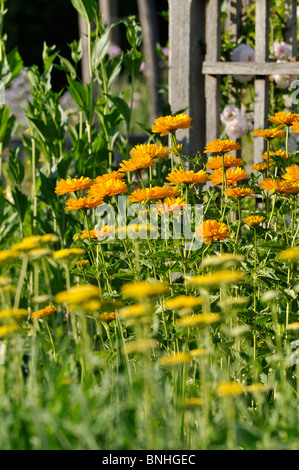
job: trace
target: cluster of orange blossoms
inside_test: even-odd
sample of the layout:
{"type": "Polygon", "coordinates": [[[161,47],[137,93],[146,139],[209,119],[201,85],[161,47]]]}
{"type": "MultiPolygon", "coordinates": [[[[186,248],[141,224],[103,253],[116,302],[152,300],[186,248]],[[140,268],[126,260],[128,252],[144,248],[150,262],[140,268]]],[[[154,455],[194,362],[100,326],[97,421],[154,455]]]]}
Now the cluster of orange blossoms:
{"type": "MultiPolygon", "coordinates": [[[[239,150],[241,146],[235,140],[227,140],[215,139],[205,146],[204,153],[217,154],[210,157],[204,169],[198,171],[175,168],[169,173],[163,186],[156,186],[133,190],[129,196],[129,202],[145,203],[154,200],[165,211],[173,212],[180,211],[185,204],[184,200],[180,195],[180,185],[202,184],[208,181],[215,185],[222,185],[222,194],[229,198],[241,198],[253,196],[256,192],[252,187],[238,186],[239,182],[248,178],[248,173],[243,169],[244,163],[241,159],[228,153],[239,150]],[[205,170],[213,170],[210,174],[205,170]]],[[[71,197],[66,202],[65,210],[87,209],[96,207],[104,203],[105,198],[128,193],[128,187],[124,179],[126,172],[138,172],[142,183],[141,170],[149,168],[154,168],[158,158],[165,158],[171,153],[181,151],[181,147],[177,145],[170,150],[166,147],[154,143],[135,146],[131,151],[129,159],[122,162],[118,170],[92,179],[85,177],[77,179],[59,181],[55,191],[59,195],[77,193],[87,189],[87,195],[80,197],[71,197]]],[[[293,194],[299,194],[299,166],[295,164],[286,169],[281,179],[272,176],[264,179],[259,185],[262,190],[284,195],[293,194]]],[[[268,120],[278,124],[274,129],[256,129],[251,133],[257,137],[261,137],[268,141],[279,138],[285,138],[286,134],[284,126],[288,129],[292,127],[292,131],[299,133],[299,114],[278,112],[268,120]]],[[[162,137],[168,134],[174,136],[177,129],[191,129],[191,118],[183,113],[173,116],[167,116],[156,119],[151,132],[158,133],[162,137]]],[[[225,240],[229,235],[228,227],[221,221],[207,220],[197,230],[197,234],[208,244],[215,240],[225,240]]],[[[278,164],[281,159],[286,160],[290,154],[285,151],[280,150],[273,152],[265,152],[262,156],[263,161],[253,166],[252,170],[262,172],[267,171],[278,164]]],[[[80,238],[100,238],[110,234],[112,228],[107,227],[97,234],[94,228],[91,232],[83,231],[80,238]]],[[[260,216],[250,216],[258,219],[247,218],[244,223],[253,227],[259,225],[264,219],[260,216]]]]}

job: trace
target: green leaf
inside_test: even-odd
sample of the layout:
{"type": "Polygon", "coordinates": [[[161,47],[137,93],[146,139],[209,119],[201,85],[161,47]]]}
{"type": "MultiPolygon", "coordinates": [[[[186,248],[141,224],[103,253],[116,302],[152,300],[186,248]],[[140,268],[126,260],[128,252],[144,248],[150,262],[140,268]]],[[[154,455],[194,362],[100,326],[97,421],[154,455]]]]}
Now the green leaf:
{"type": "Polygon", "coordinates": [[[111,28],[112,27],[109,27],[102,36],[98,38],[92,49],[92,65],[94,69],[97,69],[101,62],[104,58],[108,51],[110,42],[109,40],[109,36],[111,28]]]}
{"type": "Polygon", "coordinates": [[[71,0],[73,6],[78,12],[87,22],[91,23],[95,16],[95,12],[98,10],[95,0],[71,0]]]}
{"type": "Polygon", "coordinates": [[[121,114],[125,120],[126,124],[130,123],[131,111],[127,103],[121,98],[117,96],[113,95],[109,95],[107,94],[108,97],[113,103],[121,114]]]}
{"type": "Polygon", "coordinates": [[[23,222],[25,216],[28,203],[28,199],[27,196],[16,187],[15,187],[13,191],[12,192],[13,199],[15,204],[15,207],[18,213],[21,222],[23,222]]]}
{"type": "Polygon", "coordinates": [[[19,147],[15,149],[9,149],[9,167],[10,171],[14,178],[16,183],[20,186],[24,178],[25,172],[25,170],[23,165],[20,159],[19,160],[20,147],[19,147]]]}
{"type": "Polygon", "coordinates": [[[142,61],[142,54],[136,49],[133,48],[127,52],[124,56],[124,65],[126,69],[130,76],[135,77],[136,77],[139,72],[142,61]]]}

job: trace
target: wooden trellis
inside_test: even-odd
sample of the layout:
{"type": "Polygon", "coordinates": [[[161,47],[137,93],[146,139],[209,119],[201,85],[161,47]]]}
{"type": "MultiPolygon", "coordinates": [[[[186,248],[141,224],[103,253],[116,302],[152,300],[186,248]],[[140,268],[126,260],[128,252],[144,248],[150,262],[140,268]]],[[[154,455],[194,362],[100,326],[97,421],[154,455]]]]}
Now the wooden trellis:
{"type": "MultiPolygon", "coordinates": [[[[220,137],[220,75],[254,75],[255,97],[254,128],[264,128],[269,126],[268,116],[269,106],[269,76],[276,74],[284,75],[288,74],[299,75],[299,62],[278,63],[269,61],[269,28],[270,0],[256,0],[255,39],[255,63],[231,62],[220,61],[221,47],[221,0],[169,0],[170,19],[169,24],[170,61],[169,78],[169,99],[173,113],[188,107],[188,112],[192,118],[193,130],[182,131],[181,135],[185,151],[192,154],[197,151],[202,151],[207,142],[220,137]]],[[[297,35],[296,0],[285,0],[287,18],[286,27],[286,41],[292,45],[293,56],[297,56],[297,35]]],[[[231,31],[231,38],[234,42],[239,35],[242,7],[242,0],[231,0],[229,7],[230,14],[228,19],[231,31]]],[[[260,161],[260,157],[265,149],[265,143],[263,139],[254,139],[254,162],[260,161]]]]}

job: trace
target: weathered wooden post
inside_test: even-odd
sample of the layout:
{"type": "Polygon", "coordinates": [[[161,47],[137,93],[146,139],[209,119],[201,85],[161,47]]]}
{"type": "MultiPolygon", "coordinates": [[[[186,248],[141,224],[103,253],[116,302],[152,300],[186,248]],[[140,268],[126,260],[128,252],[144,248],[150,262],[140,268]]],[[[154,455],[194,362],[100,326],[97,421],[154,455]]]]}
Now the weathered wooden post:
{"type": "Polygon", "coordinates": [[[147,71],[146,75],[149,93],[151,98],[150,103],[150,120],[153,124],[155,118],[156,118],[160,115],[161,107],[161,102],[160,95],[158,91],[158,84],[161,84],[161,74],[159,66],[158,56],[156,52],[156,45],[158,41],[157,22],[155,6],[155,0],[137,0],[138,6],[139,18],[143,33],[143,38],[145,61],[147,67],[147,71]]]}
{"type": "Polygon", "coordinates": [[[169,101],[171,106],[172,114],[187,108],[186,111],[192,118],[191,124],[194,129],[181,131],[178,134],[178,138],[183,145],[183,151],[187,154],[192,154],[198,151],[202,151],[206,142],[205,135],[205,114],[204,107],[205,99],[204,78],[202,74],[202,63],[204,58],[205,26],[205,0],[169,0],[169,101]]]}
{"type": "MultiPolygon", "coordinates": [[[[269,24],[270,0],[258,0],[256,4],[255,35],[255,61],[258,63],[264,63],[268,62],[269,54],[269,24]]],[[[269,75],[259,75],[257,70],[257,74],[255,80],[255,104],[254,125],[255,129],[263,129],[269,127],[268,115],[269,107],[269,75]]],[[[257,136],[254,140],[254,161],[256,162],[260,161],[260,158],[266,149],[266,143],[264,139],[257,136]]]]}
{"type": "Polygon", "coordinates": [[[88,58],[88,41],[87,37],[88,33],[87,23],[85,19],[79,14],[78,13],[79,33],[80,37],[82,40],[83,55],[82,57],[81,66],[82,80],[84,84],[85,85],[90,82],[90,76],[88,58]]]}
{"type": "MultiPolygon", "coordinates": [[[[106,23],[108,26],[112,24],[117,22],[118,18],[117,9],[117,2],[114,0],[99,0],[99,5],[103,23],[106,23]]],[[[113,27],[110,33],[110,39],[113,44],[119,44],[119,33],[117,27],[113,27]]]]}

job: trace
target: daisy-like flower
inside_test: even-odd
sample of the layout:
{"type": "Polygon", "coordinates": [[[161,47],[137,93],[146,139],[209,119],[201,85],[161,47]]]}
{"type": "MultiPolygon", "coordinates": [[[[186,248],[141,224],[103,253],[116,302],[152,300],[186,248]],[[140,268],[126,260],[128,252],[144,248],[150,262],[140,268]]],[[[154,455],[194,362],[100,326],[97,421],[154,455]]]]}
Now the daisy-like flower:
{"type": "Polygon", "coordinates": [[[296,247],[288,248],[280,252],[279,256],[278,254],[278,259],[288,261],[299,261],[299,246],[296,247]]]}
{"type": "Polygon", "coordinates": [[[154,200],[159,199],[163,199],[167,197],[173,197],[178,196],[180,192],[177,187],[170,187],[162,186],[164,187],[155,186],[151,188],[139,189],[132,192],[132,193],[129,197],[130,202],[139,202],[143,203],[149,199],[154,200]]]}
{"type": "Polygon", "coordinates": [[[55,193],[59,195],[62,195],[68,193],[72,193],[76,191],[81,191],[84,189],[89,188],[92,184],[93,183],[91,179],[87,177],[81,177],[78,179],[74,178],[65,180],[66,179],[61,179],[58,183],[55,189],[55,193]]]}
{"type": "Polygon", "coordinates": [[[166,367],[166,368],[170,367],[174,367],[178,365],[187,363],[192,361],[192,356],[187,352],[179,352],[164,356],[159,358],[158,362],[161,367],[166,367]]]}
{"type": "Polygon", "coordinates": [[[183,327],[190,327],[194,326],[195,327],[201,324],[210,324],[221,321],[220,320],[220,315],[217,313],[206,313],[208,314],[200,313],[202,314],[191,315],[186,316],[182,318],[177,321],[177,325],[183,327]]]}
{"type": "Polygon", "coordinates": [[[216,271],[210,274],[196,276],[187,280],[185,284],[197,285],[201,286],[205,288],[215,288],[220,286],[233,284],[239,282],[246,280],[246,274],[239,270],[234,270],[224,269],[219,271],[216,271]]]}
{"type": "MultiPolygon", "coordinates": [[[[239,167],[243,165],[244,165],[244,163],[241,159],[231,155],[224,155],[224,168],[239,167]]],[[[206,169],[210,169],[212,170],[222,168],[222,156],[216,156],[210,158],[206,166],[206,169]]]]}
{"type": "Polygon", "coordinates": [[[299,120],[297,121],[295,121],[293,122],[291,131],[294,133],[299,133],[299,120]]]}
{"type": "Polygon", "coordinates": [[[134,341],[126,342],[122,352],[126,352],[128,354],[140,354],[149,353],[147,352],[158,347],[158,342],[153,339],[147,338],[145,339],[139,339],[134,341]]]}
{"type": "Polygon", "coordinates": [[[9,309],[1,310],[0,313],[0,319],[12,319],[12,318],[16,319],[20,319],[20,318],[28,315],[28,310],[26,309],[21,309],[11,308],[9,309]]]}
{"type": "Polygon", "coordinates": [[[88,268],[89,264],[89,260],[81,260],[76,262],[76,266],[81,270],[86,270],[88,268]]]}
{"type": "Polygon", "coordinates": [[[118,171],[113,171],[113,172],[102,175],[99,176],[94,179],[93,183],[95,184],[99,183],[100,184],[105,184],[107,181],[115,179],[119,179],[119,180],[123,179],[125,175],[122,173],[118,171]]]}
{"type": "Polygon", "coordinates": [[[290,167],[286,168],[286,174],[282,175],[282,178],[290,182],[299,182],[299,166],[296,164],[295,164],[290,167]]]}
{"type": "Polygon", "coordinates": [[[279,124],[290,126],[295,122],[293,121],[299,120],[299,114],[295,114],[291,112],[288,113],[284,112],[276,112],[275,115],[270,117],[269,120],[270,121],[279,124]]]}
{"type": "Polygon", "coordinates": [[[105,312],[101,314],[100,313],[99,318],[100,320],[105,323],[109,323],[116,319],[116,313],[114,312],[105,312]]]}
{"type": "Polygon", "coordinates": [[[72,287],[68,290],[60,292],[56,295],[54,299],[56,303],[65,303],[69,305],[79,305],[83,303],[99,297],[100,291],[98,287],[93,285],[86,284],[84,285],[80,285],[72,287]]]}
{"type": "Polygon", "coordinates": [[[88,192],[88,196],[95,199],[102,199],[107,196],[110,197],[119,194],[128,192],[128,188],[126,182],[119,179],[110,179],[102,183],[97,183],[91,186],[88,192]]]}
{"type": "Polygon", "coordinates": [[[230,396],[236,396],[244,394],[245,391],[243,387],[240,383],[231,381],[223,381],[218,383],[216,387],[216,391],[217,395],[221,397],[230,396]]]}
{"type": "Polygon", "coordinates": [[[17,331],[19,328],[17,324],[13,324],[11,325],[6,325],[0,326],[0,337],[4,337],[13,332],[17,331]]]}
{"type": "Polygon", "coordinates": [[[245,219],[244,222],[247,225],[254,228],[261,224],[265,219],[265,217],[257,215],[255,216],[250,216],[245,219]]]}
{"type": "Polygon", "coordinates": [[[57,309],[55,306],[51,306],[49,305],[44,308],[32,313],[31,318],[34,319],[38,319],[48,316],[57,311],[57,309]]]}
{"type": "Polygon", "coordinates": [[[168,148],[163,146],[164,145],[158,145],[154,143],[150,144],[144,144],[138,145],[133,148],[130,153],[132,158],[137,160],[141,159],[146,156],[148,156],[154,159],[161,158],[165,158],[170,152],[168,148]]]}
{"type": "Polygon", "coordinates": [[[252,188],[244,187],[237,187],[233,188],[227,188],[226,191],[226,196],[228,197],[241,198],[245,197],[252,196],[256,193],[255,192],[252,188]]]}
{"type": "Polygon", "coordinates": [[[172,213],[177,214],[182,212],[183,207],[186,203],[183,198],[179,197],[175,198],[170,198],[168,197],[163,200],[158,200],[156,203],[158,207],[156,209],[159,214],[166,213],[172,213]]]}
{"type": "Polygon", "coordinates": [[[58,250],[53,253],[53,255],[54,259],[59,260],[64,260],[69,258],[73,258],[77,256],[79,256],[85,254],[85,249],[81,248],[67,248],[59,250],[58,250]]]}
{"type": "Polygon", "coordinates": [[[274,162],[272,159],[269,159],[269,166],[267,162],[261,162],[256,164],[251,167],[251,170],[255,171],[262,172],[266,171],[269,167],[273,166],[274,162]]]}
{"type": "MultiPolygon", "coordinates": [[[[276,157],[276,156],[280,157],[285,160],[287,158],[286,151],[279,150],[274,152],[272,151],[270,151],[269,154],[270,158],[272,157],[276,157]]],[[[268,160],[268,152],[265,152],[262,156],[261,158],[265,160],[268,160]]],[[[290,151],[289,153],[288,151],[288,158],[291,154],[290,151]]],[[[273,161],[274,163],[274,160],[273,161]]]]}
{"type": "Polygon", "coordinates": [[[253,131],[252,134],[255,136],[263,137],[266,140],[272,140],[276,138],[285,138],[285,131],[281,128],[283,127],[283,123],[275,128],[269,129],[258,129],[253,131]]]}
{"type": "Polygon", "coordinates": [[[128,160],[124,160],[121,164],[120,162],[120,167],[119,171],[122,172],[131,172],[141,170],[150,167],[154,167],[156,166],[155,162],[155,158],[147,154],[146,154],[136,158],[131,158],[128,160]]]}
{"type": "MultiPolygon", "coordinates": [[[[240,167],[238,167],[234,170],[230,169],[226,170],[226,182],[228,186],[236,186],[238,181],[242,180],[248,177],[248,175],[245,171],[245,170],[240,167]]],[[[223,183],[223,173],[222,169],[216,169],[210,176],[210,180],[214,185],[223,183]]]]}
{"type": "Polygon", "coordinates": [[[97,227],[95,228],[95,232],[96,238],[101,239],[109,236],[115,233],[115,228],[114,226],[106,225],[100,229],[97,227]]]}
{"type": "Polygon", "coordinates": [[[185,295],[179,295],[179,296],[169,299],[165,302],[165,306],[169,309],[179,310],[182,309],[190,308],[192,309],[198,306],[203,304],[204,300],[200,297],[189,296],[185,295]]]}
{"type": "Polygon", "coordinates": [[[204,153],[223,153],[221,154],[227,153],[234,150],[240,150],[241,148],[240,144],[238,142],[237,144],[235,140],[227,140],[229,139],[224,140],[218,139],[216,139],[212,141],[205,147],[204,153]]]}
{"type": "Polygon", "coordinates": [[[199,226],[195,228],[196,235],[204,240],[205,244],[209,244],[213,241],[224,240],[229,236],[229,230],[226,224],[222,222],[218,222],[217,220],[206,220],[199,226]]]}
{"type": "Polygon", "coordinates": [[[69,198],[66,202],[65,209],[66,211],[73,210],[86,210],[92,208],[98,207],[99,205],[103,204],[103,200],[101,197],[97,198],[96,198],[88,196],[87,197],[83,197],[78,199],[73,198],[69,198]]]}
{"type": "Polygon", "coordinates": [[[14,260],[20,257],[20,253],[16,251],[10,250],[2,250],[4,251],[0,251],[0,264],[2,263],[6,263],[10,261],[14,260]]]}
{"type": "Polygon", "coordinates": [[[162,295],[168,292],[169,290],[168,286],[161,282],[138,281],[138,282],[127,283],[121,287],[121,291],[123,295],[127,297],[138,298],[145,298],[158,295],[162,295]]]}
{"type": "Polygon", "coordinates": [[[277,180],[270,178],[266,178],[259,184],[260,188],[273,193],[276,192],[279,194],[292,194],[292,191],[296,189],[295,188],[294,183],[277,179],[277,180]]]}
{"type": "Polygon", "coordinates": [[[12,245],[11,248],[12,251],[17,251],[26,252],[35,249],[39,247],[41,242],[40,237],[36,236],[27,236],[29,237],[24,237],[22,241],[18,243],[12,245]]]}
{"type": "Polygon", "coordinates": [[[169,116],[160,117],[155,120],[155,124],[152,127],[152,132],[156,133],[160,133],[161,138],[166,135],[179,129],[187,129],[192,128],[190,125],[192,119],[187,115],[181,113],[174,116],[169,115],[169,116]]]}
{"type": "Polygon", "coordinates": [[[193,170],[175,169],[166,177],[166,180],[170,182],[172,184],[181,184],[202,183],[206,182],[209,176],[204,170],[201,170],[195,173],[193,170]]]}
{"type": "MultiPolygon", "coordinates": [[[[97,238],[95,229],[93,229],[89,230],[89,235],[88,232],[85,228],[84,230],[81,231],[80,239],[82,240],[92,238],[90,239],[95,239],[97,238]]],[[[79,238],[79,236],[77,236],[76,239],[77,241],[79,238]]]]}

